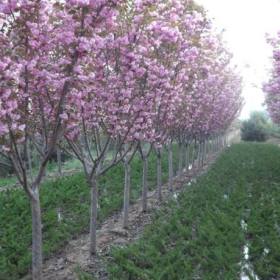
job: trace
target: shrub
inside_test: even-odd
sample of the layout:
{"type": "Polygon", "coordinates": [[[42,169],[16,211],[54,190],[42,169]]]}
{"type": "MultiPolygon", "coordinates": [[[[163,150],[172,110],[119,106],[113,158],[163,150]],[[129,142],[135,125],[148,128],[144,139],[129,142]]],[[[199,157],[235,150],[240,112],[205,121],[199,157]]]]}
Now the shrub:
{"type": "Polygon", "coordinates": [[[243,121],[241,129],[241,137],[243,141],[250,141],[263,142],[267,140],[268,136],[268,120],[266,116],[266,115],[261,112],[255,112],[253,113],[252,113],[249,120],[243,121]]]}

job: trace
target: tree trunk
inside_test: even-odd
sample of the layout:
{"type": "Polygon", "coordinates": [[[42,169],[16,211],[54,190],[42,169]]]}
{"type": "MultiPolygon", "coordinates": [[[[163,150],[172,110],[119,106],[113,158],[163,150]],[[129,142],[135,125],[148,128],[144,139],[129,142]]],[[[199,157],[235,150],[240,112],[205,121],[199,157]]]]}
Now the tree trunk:
{"type": "Polygon", "coordinates": [[[206,156],[206,143],[204,140],[202,143],[202,158],[201,165],[203,168],[205,160],[206,156]]]}
{"type": "Polygon", "coordinates": [[[217,135],[214,139],[214,153],[218,152],[217,151],[217,135]]]}
{"type": "Polygon", "coordinates": [[[189,161],[192,166],[192,168],[194,167],[195,155],[195,143],[194,141],[190,147],[190,161],[189,161]]]}
{"type": "Polygon", "coordinates": [[[125,180],[124,193],[123,218],[123,227],[126,228],[128,227],[129,215],[129,208],[130,196],[131,178],[131,167],[129,162],[127,161],[124,162],[125,174],[125,180]]]}
{"type": "Polygon", "coordinates": [[[191,150],[189,151],[190,157],[189,162],[192,166],[193,169],[194,157],[194,155],[195,145],[196,144],[192,143],[189,148],[191,150]]]}
{"type": "Polygon", "coordinates": [[[189,146],[187,143],[185,146],[185,154],[184,152],[185,156],[185,166],[187,172],[189,169],[189,158],[190,160],[189,155],[189,146]]]}
{"type": "Polygon", "coordinates": [[[183,144],[181,143],[179,143],[179,164],[178,171],[178,175],[181,176],[183,172],[183,154],[184,156],[183,149],[183,144]]]}
{"type": "Polygon", "coordinates": [[[31,180],[33,178],[32,169],[32,154],[31,147],[31,143],[28,138],[27,143],[27,151],[28,163],[28,167],[31,180]]]}
{"type": "Polygon", "coordinates": [[[91,192],[91,199],[90,218],[90,255],[96,255],[97,251],[96,242],[97,220],[98,200],[98,195],[97,182],[96,177],[95,177],[90,180],[89,181],[91,192]]]}
{"type": "Polygon", "coordinates": [[[39,193],[38,188],[35,188],[31,202],[32,224],[32,279],[35,280],[41,280],[42,278],[42,266],[43,268],[42,259],[42,229],[41,210],[39,193]]]}
{"type": "Polygon", "coordinates": [[[200,141],[199,145],[198,156],[198,167],[201,168],[202,164],[202,144],[200,141]]]}
{"type": "Polygon", "coordinates": [[[157,188],[158,200],[161,201],[162,199],[162,170],[161,153],[161,149],[159,148],[157,152],[157,188]]]}
{"type": "Polygon", "coordinates": [[[195,161],[194,165],[197,167],[199,167],[199,146],[200,148],[199,144],[200,143],[196,144],[195,153],[195,161]]]}
{"type": "Polygon", "coordinates": [[[148,189],[147,180],[148,164],[148,160],[146,156],[144,156],[143,159],[143,165],[142,182],[142,211],[145,212],[147,211],[147,197],[148,189]]]}
{"type": "Polygon", "coordinates": [[[169,191],[173,191],[173,149],[172,142],[170,142],[168,148],[168,164],[169,176],[168,185],[169,191]]]}
{"type": "Polygon", "coordinates": [[[58,146],[56,150],[57,152],[57,158],[58,170],[58,174],[61,175],[62,175],[62,167],[61,154],[61,150],[58,146]]]}
{"type": "Polygon", "coordinates": [[[206,152],[205,147],[205,141],[203,141],[201,145],[202,157],[201,164],[202,168],[204,166],[205,158],[205,150],[206,152]]]}
{"type": "Polygon", "coordinates": [[[199,149],[197,142],[197,140],[194,145],[194,153],[193,162],[193,166],[196,167],[198,166],[198,147],[199,149]]]}

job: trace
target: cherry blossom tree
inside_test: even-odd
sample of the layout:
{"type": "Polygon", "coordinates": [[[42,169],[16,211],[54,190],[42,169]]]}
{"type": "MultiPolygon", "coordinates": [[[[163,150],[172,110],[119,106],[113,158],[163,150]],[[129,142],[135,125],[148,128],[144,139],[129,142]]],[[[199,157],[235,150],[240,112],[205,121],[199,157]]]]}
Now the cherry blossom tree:
{"type": "Polygon", "coordinates": [[[127,213],[129,197],[130,168],[129,164],[141,140],[145,137],[153,137],[150,119],[150,113],[153,105],[152,101],[154,97],[150,91],[145,90],[145,82],[146,78],[144,60],[145,50],[139,42],[138,34],[142,32],[137,26],[137,17],[131,19],[131,2],[126,2],[121,6],[119,16],[116,15],[115,20],[109,27],[105,25],[98,35],[98,43],[94,42],[87,48],[88,52],[94,54],[86,58],[83,66],[79,68],[80,80],[76,80],[76,87],[69,96],[68,107],[65,112],[65,123],[67,128],[65,134],[68,143],[75,156],[82,162],[88,183],[91,188],[91,209],[90,232],[91,241],[90,250],[91,254],[96,254],[97,196],[98,198],[97,179],[120,161],[124,161],[125,169],[125,186],[124,197],[125,203],[124,207],[125,213],[127,213]],[[136,20],[135,26],[131,24],[130,20],[136,20]]]}
{"type": "Polygon", "coordinates": [[[116,5],[117,1],[88,1],[74,0],[65,2],[40,0],[36,1],[23,0],[19,1],[1,1],[0,8],[0,18],[1,28],[0,39],[1,43],[0,82],[0,135],[2,151],[11,158],[19,182],[30,199],[32,214],[32,278],[38,280],[42,279],[42,233],[41,212],[39,190],[50,157],[63,133],[67,95],[71,92],[77,76],[77,70],[86,53],[85,49],[92,39],[94,30],[90,28],[91,22],[96,22],[100,25],[105,21],[110,21],[112,8],[116,5]],[[31,141],[40,156],[40,160],[35,176],[31,176],[27,164],[28,141],[31,141]]]}

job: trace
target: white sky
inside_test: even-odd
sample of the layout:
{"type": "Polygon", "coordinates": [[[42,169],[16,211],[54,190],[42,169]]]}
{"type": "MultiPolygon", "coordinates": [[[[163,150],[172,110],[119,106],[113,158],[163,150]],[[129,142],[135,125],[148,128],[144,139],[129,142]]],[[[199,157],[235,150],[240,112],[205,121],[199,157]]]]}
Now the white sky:
{"type": "Polygon", "coordinates": [[[235,63],[238,65],[244,80],[244,87],[243,94],[246,103],[241,114],[242,119],[247,118],[252,110],[263,110],[264,94],[261,89],[264,81],[266,80],[268,71],[271,66],[271,49],[266,40],[266,34],[274,35],[280,28],[280,0],[196,0],[196,2],[204,6],[208,13],[209,17],[213,19],[214,24],[220,31],[224,29],[224,37],[228,44],[229,48],[234,55],[235,63]]]}

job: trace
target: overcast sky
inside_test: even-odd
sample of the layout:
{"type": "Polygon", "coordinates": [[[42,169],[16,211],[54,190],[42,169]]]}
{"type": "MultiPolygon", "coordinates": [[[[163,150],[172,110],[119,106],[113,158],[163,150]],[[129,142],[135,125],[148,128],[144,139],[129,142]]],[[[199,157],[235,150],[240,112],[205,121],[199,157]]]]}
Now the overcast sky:
{"type": "Polygon", "coordinates": [[[280,0],[196,0],[196,2],[203,5],[208,12],[209,17],[213,19],[214,24],[218,30],[224,30],[224,37],[228,44],[228,46],[234,55],[235,63],[238,65],[244,80],[244,88],[243,93],[246,103],[241,114],[241,118],[247,118],[252,110],[263,110],[264,95],[261,89],[263,83],[267,77],[267,73],[271,65],[270,56],[271,58],[271,49],[266,40],[266,34],[275,34],[280,28],[280,0]]]}

